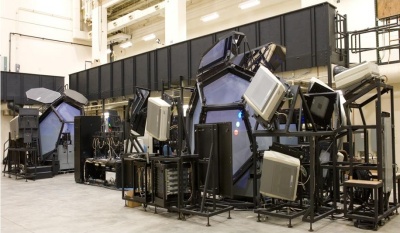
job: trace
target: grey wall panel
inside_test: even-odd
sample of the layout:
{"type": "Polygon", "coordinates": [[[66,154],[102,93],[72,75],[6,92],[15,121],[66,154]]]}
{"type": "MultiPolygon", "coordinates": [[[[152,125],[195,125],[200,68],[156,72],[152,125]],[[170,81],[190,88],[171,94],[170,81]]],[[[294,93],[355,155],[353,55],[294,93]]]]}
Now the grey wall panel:
{"type": "Polygon", "coordinates": [[[239,29],[237,28],[233,28],[229,29],[215,33],[214,36],[215,34],[215,42],[219,40],[218,39],[225,36],[231,32],[233,31],[237,31],[239,29]]]}
{"type": "MultiPolygon", "coordinates": [[[[281,66],[281,70],[291,70],[308,68],[317,65],[326,65],[325,62],[331,59],[339,59],[337,53],[332,53],[335,49],[334,18],[336,9],[331,5],[324,3],[260,21],[245,25],[240,26],[191,40],[183,43],[188,43],[187,60],[189,60],[188,73],[191,80],[195,80],[200,60],[206,50],[210,48],[218,38],[225,36],[232,31],[241,31],[246,34],[251,49],[267,43],[272,42],[286,46],[287,50],[286,62],[281,66]]],[[[173,48],[178,45],[171,46],[167,46],[159,50],[149,52],[132,57],[133,61],[133,70],[128,68],[128,77],[132,71],[134,79],[133,84],[139,86],[151,89],[160,89],[161,81],[174,79],[179,77],[182,73],[186,73],[185,66],[175,65],[182,62],[174,62],[185,57],[184,50],[173,48]],[[173,60],[165,61],[160,61],[165,57],[168,50],[174,54],[166,57],[173,60]]],[[[132,83],[128,79],[124,85],[132,83]]],[[[127,94],[131,93],[130,88],[125,92],[127,94]]],[[[123,73],[123,79],[126,77],[123,73]]]]}
{"type": "Polygon", "coordinates": [[[111,64],[106,64],[100,67],[100,75],[101,79],[100,84],[100,88],[101,92],[100,95],[102,99],[109,98],[111,97],[111,74],[112,76],[111,69],[112,69],[111,64]]]}
{"type": "Polygon", "coordinates": [[[55,84],[55,91],[57,91],[62,90],[65,84],[64,85],[65,81],[65,78],[63,77],[57,76],[54,78],[55,84]]]}
{"type": "Polygon", "coordinates": [[[156,53],[155,51],[151,51],[150,53],[149,51],[149,72],[150,76],[149,77],[149,81],[150,89],[153,90],[161,90],[160,86],[158,83],[156,73],[156,53]]]}
{"type": "Polygon", "coordinates": [[[123,62],[121,61],[117,61],[112,63],[112,84],[113,89],[112,94],[113,97],[117,97],[122,96],[123,92],[123,62]]]}
{"type": "Polygon", "coordinates": [[[331,55],[330,50],[330,46],[334,47],[335,43],[335,37],[330,35],[334,35],[335,31],[333,20],[335,16],[335,11],[323,5],[314,7],[315,17],[316,41],[316,62],[318,66],[326,65],[329,57],[331,55]]]}
{"type": "Polygon", "coordinates": [[[160,86],[163,82],[165,86],[169,86],[169,82],[170,78],[169,76],[170,72],[169,67],[169,48],[164,48],[157,50],[156,58],[156,62],[157,80],[160,86]]]}
{"type": "Polygon", "coordinates": [[[124,76],[123,81],[124,79],[124,95],[130,95],[134,93],[135,83],[135,63],[134,65],[135,58],[133,57],[126,59],[122,62],[124,62],[123,69],[124,67],[124,73],[123,71],[124,76]]]}
{"type": "Polygon", "coordinates": [[[87,74],[87,70],[86,70],[78,73],[78,87],[77,91],[86,97],[88,96],[88,84],[87,79],[88,81],[87,74]]]}
{"type": "MultiPolygon", "coordinates": [[[[282,32],[283,25],[282,24],[283,17],[279,16],[280,17],[276,17],[264,20],[259,22],[259,46],[264,45],[270,43],[275,43],[277,44],[284,45],[284,35],[282,32]]],[[[278,73],[280,71],[284,71],[285,69],[285,62],[277,69],[278,73]]]]}
{"type": "Polygon", "coordinates": [[[51,90],[55,90],[55,80],[54,82],[55,77],[51,76],[47,76],[44,75],[40,76],[40,86],[51,90]]]}
{"type": "MultiPolygon", "coordinates": [[[[29,89],[34,88],[44,87],[55,91],[55,85],[57,84],[57,80],[60,80],[61,87],[64,83],[64,77],[35,74],[22,73],[10,72],[1,72],[1,99],[4,101],[15,101],[16,104],[34,104],[35,102],[26,98],[26,93],[29,89]]],[[[73,78],[72,79],[76,80],[76,73],[69,76],[73,78]]]]}
{"type": "Polygon", "coordinates": [[[26,92],[31,89],[40,87],[40,75],[28,74],[21,74],[21,81],[23,85],[22,89],[21,98],[22,98],[24,103],[27,104],[34,104],[35,102],[36,101],[30,100],[29,101],[26,97],[26,92]]]}
{"type": "Polygon", "coordinates": [[[7,91],[6,87],[7,73],[5,72],[1,72],[1,99],[2,101],[6,101],[7,99],[7,91]]]}
{"type": "MultiPolygon", "coordinates": [[[[75,74],[71,74],[69,77],[69,89],[77,91],[77,73],[73,73],[75,74]]],[[[58,86],[55,87],[58,88],[58,86]]]]}
{"type": "Polygon", "coordinates": [[[208,35],[210,36],[206,36],[194,39],[190,41],[190,52],[191,80],[195,79],[197,74],[200,61],[205,51],[210,48],[213,44],[213,35],[208,35]]]}
{"type": "Polygon", "coordinates": [[[279,44],[283,44],[281,33],[281,17],[276,17],[268,19],[259,22],[259,45],[263,45],[271,42],[279,44]]]}
{"type": "Polygon", "coordinates": [[[99,77],[100,69],[101,68],[97,67],[88,70],[88,99],[91,100],[96,100],[100,98],[101,98],[100,93],[99,77]]]}
{"type": "Polygon", "coordinates": [[[7,96],[7,100],[11,100],[16,102],[14,103],[22,103],[23,96],[25,96],[25,93],[22,92],[22,83],[21,79],[20,74],[16,73],[8,73],[6,77],[7,78],[6,83],[7,96]]]}
{"type": "Polygon", "coordinates": [[[137,56],[136,57],[136,70],[135,68],[136,74],[136,86],[145,88],[149,88],[149,84],[148,80],[149,74],[148,59],[148,55],[146,52],[145,54],[141,54],[137,56]]]}
{"type": "Polygon", "coordinates": [[[238,31],[244,33],[246,36],[249,46],[249,49],[248,47],[242,48],[240,48],[240,53],[241,53],[248,50],[253,48],[258,47],[257,38],[258,31],[256,23],[250,23],[252,24],[245,25],[238,28],[238,31]]]}
{"type": "Polygon", "coordinates": [[[303,10],[290,13],[284,17],[285,23],[284,29],[285,37],[285,45],[287,49],[286,60],[286,70],[294,70],[304,68],[308,68],[312,66],[312,57],[311,53],[312,49],[312,44],[311,17],[310,10],[303,10]]]}
{"type": "Polygon", "coordinates": [[[186,80],[188,80],[189,76],[189,63],[188,48],[188,44],[189,43],[186,42],[182,43],[176,44],[172,46],[170,51],[171,55],[171,84],[175,85],[179,85],[180,76],[184,76],[182,77],[186,80]]]}

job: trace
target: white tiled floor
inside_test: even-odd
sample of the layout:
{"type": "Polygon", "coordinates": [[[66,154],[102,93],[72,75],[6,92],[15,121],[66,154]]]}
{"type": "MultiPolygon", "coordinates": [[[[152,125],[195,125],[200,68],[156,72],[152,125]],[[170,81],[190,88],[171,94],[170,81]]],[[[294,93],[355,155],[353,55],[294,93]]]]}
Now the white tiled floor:
{"type": "MultiPolygon", "coordinates": [[[[231,212],[232,219],[227,220],[227,212],[210,218],[211,227],[205,227],[206,219],[198,216],[191,216],[185,221],[177,220],[177,213],[170,213],[162,209],[158,209],[158,214],[154,214],[154,208],[148,208],[146,213],[142,207],[132,208],[125,207],[121,192],[88,185],[76,184],[74,180],[74,174],[62,174],[50,179],[31,181],[18,180],[1,176],[1,232],[9,233],[71,232],[75,233],[86,232],[90,233],[113,232],[144,232],[149,233],[156,232],[171,233],[188,232],[285,232],[293,233],[308,232],[309,223],[302,222],[300,218],[293,219],[293,228],[287,228],[287,220],[272,217],[262,222],[257,222],[257,215],[250,211],[235,211],[231,212]]],[[[313,224],[314,232],[328,233],[333,232],[365,232],[365,230],[355,228],[350,221],[339,218],[335,220],[323,219],[313,224]]],[[[378,229],[379,232],[398,232],[400,228],[400,216],[392,216],[390,221],[378,229]]]]}

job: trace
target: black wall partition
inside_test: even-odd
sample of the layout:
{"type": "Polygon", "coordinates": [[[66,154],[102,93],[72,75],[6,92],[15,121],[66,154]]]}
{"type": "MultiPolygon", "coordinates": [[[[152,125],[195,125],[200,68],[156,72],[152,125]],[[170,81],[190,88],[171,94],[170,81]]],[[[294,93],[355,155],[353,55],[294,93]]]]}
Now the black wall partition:
{"type": "Polygon", "coordinates": [[[106,64],[101,66],[100,69],[100,93],[101,98],[104,99],[112,97],[112,81],[111,83],[112,77],[111,79],[112,73],[112,63],[108,64],[106,64]]]}
{"type": "Polygon", "coordinates": [[[70,75],[70,89],[86,91],[89,100],[94,100],[100,98],[106,98],[132,94],[135,86],[139,86],[153,90],[161,90],[163,81],[166,86],[178,84],[180,75],[189,82],[195,79],[200,60],[204,52],[220,38],[231,31],[239,31],[246,35],[249,47],[241,48],[241,52],[272,42],[286,46],[287,50],[286,60],[277,71],[287,71],[318,66],[328,66],[328,72],[331,63],[346,65],[343,57],[339,56],[339,52],[347,51],[347,48],[337,48],[336,43],[336,8],[328,3],[324,3],[255,22],[208,35],[162,48],[90,69],[88,82],[89,90],[79,85],[84,85],[85,81],[75,79],[85,79],[86,75],[78,75],[82,72],[75,73],[70,75]],[[97,76],[101,79],[100,85],[96,85],[97,76]]]}
{"type": "Polygon", "coordinates": [[[83,72],[79,72],[77,76],[77,85],[78,83],[77,90],[78,92],[85,96],[88,96],[88,74],[87,76],[88,72],[86,71],[81,71],[83,72]]]}
{"type": "Polygon", "coordinates": [[[88,72],[88,99],[99,99],[100,97],[100,92],[99,94],[100,86],[99,77],[100,73],[100,69],[90,69],[88,72]]]}
{"type": "Polygon", "coordinates": [[[134,93],[134,89],[136,85],[135,72],[136,74],[135,59],[136,58],[132,57],[124,60],[123,61],[123,75],[124,91],[124,95],[131,95],[134,93]]]}
{"type": "Polygon", "coordinates": [[[26,105],[34,104],[34,101],[26,99],[26,93],[29,89],[34,88],[44,87],[48,89],[56,91],[62,89],[64,85],[64,77],[60,76],[52,76],[36,74],[21,73],[11,72],[7,72],[1,71],[1,101],[14,101],[15,104],[19,104],[26,105]]]}
{"type": "Polygon", "coordinates": [[[169,51],[170,53],[170,47],[166,47],[158,50],[157,49],[155,63],[156,61],[155,68],[156,71],[155,74],[157,82],[157,88],[161,86],[163,82],[168,85],[169,84],[170,76],[170,65],[171,61],[170,60],[170,56],[169,51]]]}
{"type": "Polygon", "coordinates": [[[112,96],[122,96],[123,94],[123,61],[121,60],[122,61],[117,61],[113,63],[112,68],[112,96]]]}

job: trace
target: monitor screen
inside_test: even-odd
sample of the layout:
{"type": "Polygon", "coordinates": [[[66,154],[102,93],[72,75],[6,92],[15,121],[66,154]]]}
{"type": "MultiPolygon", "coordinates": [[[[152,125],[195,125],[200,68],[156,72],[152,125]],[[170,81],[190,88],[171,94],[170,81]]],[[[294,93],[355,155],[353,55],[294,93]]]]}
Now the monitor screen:
{"type": "Polygon", "coordinates": [[[147,114],[147,105],[148,99],[150,95],[150,91],[142,88],[136,87],[136,93],[134,99],[130,99],[127,114],[129,115],[125,118],[129,121],[130,128],[138,134],[143,136],[145,131],[146,118],[147,114]]]}
{"type": "Polygon", "coordinates": [[[199,68],[199,72],[202,72],[210,68],[214,65],[225,59],[228,50],[227,45],[228,39],[230,38],[226,38],[224,39],[223,39],[218,42],[204,54],[200,62],[199,68]]]}

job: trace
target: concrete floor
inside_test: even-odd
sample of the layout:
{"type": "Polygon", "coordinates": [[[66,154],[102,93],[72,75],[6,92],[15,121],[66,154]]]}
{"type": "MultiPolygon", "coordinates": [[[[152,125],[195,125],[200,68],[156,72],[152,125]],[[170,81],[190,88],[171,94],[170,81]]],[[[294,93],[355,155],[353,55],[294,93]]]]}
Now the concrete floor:
{"type": "MultiPolygon", "coordinates": [[[[92,233],[111,232],[144,232],[148,233],[155,232],[172,233],[186,232],[257,232],[288,232],[292,233],[303,232],[308,232],[309,223],[302,222],[300,218],[293,219],[293,228],[287,228],[287,220],[272,217],[262,222],[257,222],[256,214],[251,211],[235,211],[231,212],[232,219],[228,220],[227,213],[211,217],[210,221],[211,227],[206,227],[206,218],[191,216],[185,221],[177,220],[177,214],[168,212],[163,209],[158,209],[158,214],[154,214],[154,210],[151,206],[146,212],[142,207],[133,208],[125,207],[124,202],[121,198],[121,192],[94,186],[75,184],[74,175],[71,173],[59,175],[51,179],[32,181],[17,180],[1,176],[1,232],[28,233],[51,232],[55,233],[68,232],[78,233],[83,232],[92,233]]],[[[335,220],[323,219],[313,224],[313,228],[317,232],[327,233],[332,232],[366,232],[353,226],[352,222],[339,218],[335,220]]],[[[397,232],[400,227],[400,216],[393,216],[384,226],[379,228],[378,232],[397,232]]]]}

